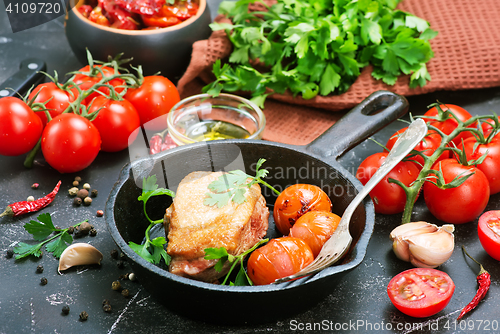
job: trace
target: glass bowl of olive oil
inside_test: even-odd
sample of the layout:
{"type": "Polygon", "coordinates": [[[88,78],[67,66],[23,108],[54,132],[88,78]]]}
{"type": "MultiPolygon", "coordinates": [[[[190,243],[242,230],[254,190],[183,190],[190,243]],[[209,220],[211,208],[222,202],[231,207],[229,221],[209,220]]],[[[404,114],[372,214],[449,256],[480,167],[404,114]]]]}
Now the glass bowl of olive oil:
{"type": "Polygon", "coordinates": [[[203,141],[231,139],[261,139],[263,134],[266,122],[264,114],[260,108],[252,102],[244,98],[234,95],[221,93],[216,97],[206,94],[195,95],[182,100],[174,106],[168,114],[167,118],[168,130],[170,135],[176,144],[181,145],[203,141]]]}

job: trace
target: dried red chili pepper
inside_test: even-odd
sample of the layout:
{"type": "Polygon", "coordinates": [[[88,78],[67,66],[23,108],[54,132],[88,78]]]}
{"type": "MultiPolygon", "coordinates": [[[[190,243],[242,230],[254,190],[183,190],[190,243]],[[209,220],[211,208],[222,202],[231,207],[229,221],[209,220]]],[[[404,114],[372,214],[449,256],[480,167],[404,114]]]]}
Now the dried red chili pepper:
{"type": "Polygon", "coordinates": [[[464,307],[457,319],[459,320],[466,314],[475,308],[478,304],[486,295],[488,291],[491,284],[491,278],[489,273],[484,269],[482,265],[471,256],[470,256],[462,245],[462,248],[466,255],[470,258],[480,266],[480,271],[477,277],[478,289],[474,297],[471,302],[464,307]]]}
{"type": "Polygon", "coordinates": [[[60,188],[61,181],[59,181],[55,187],[50,193],[45,196],[34,201],[22,201],[18,202],[8,205],[4,212],[0,214],[0,217],[5,216],[17,216],[31,212],[35,212],[40,210],[48,205],[52,202],[60,188]]]}

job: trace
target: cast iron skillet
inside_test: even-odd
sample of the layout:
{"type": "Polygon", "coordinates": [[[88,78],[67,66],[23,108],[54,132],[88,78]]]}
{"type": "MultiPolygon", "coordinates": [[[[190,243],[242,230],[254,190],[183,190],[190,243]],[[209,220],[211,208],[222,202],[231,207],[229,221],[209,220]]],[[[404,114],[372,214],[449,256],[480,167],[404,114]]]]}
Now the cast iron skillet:
{"type": "MultiPolygon", "coordinates": [[[[371,95],[347,114],[311,144],[304,146],[295,146],[256,140],[229,140],[198,143],[183,146],[132,162],[124,167],[108,198],[106,206],[106,222],[113,238],[121,250],[129,259],[130,264],[140,283],[158,300],[174,312],[203,321],[228,323],[265,322],[291,316],[310,307],[335,290],[336,284],[347,273],[360,264],[363,259],[373,230],[375,215],[372,201],[368,197],[356,211],[351,222],[350,230],[354,240],[350,250],[342,263],[330,267],[315,275],[290,282],[274,285],[243,287],[215,285],[173,275],[167,271],[142,259],[128,245],[129,240],[141,244],[148,223],[143,214],[142,204],[136,200],[141,193],[142,178],[155,174],[159,181],[159,185],[175,191],[177,183],[191,171],[209,171],[243,169],[253,175],[258,158],[268,159],[264,165],[270,172],[265,180],[279,189],[295,183],[306,183],[319,185],[333,201],[333,212],[340,215],[362,187],[361,183],[336,161],[337,157],[386,125],[405,114],[408,109],[408,103],[404,97],[385,91],[380,91],[371,95]]],[[[161,219],[171,200],[166,197],[157,197],[148,204],[148,215],[154,219],[161,219]]],[[[271,212],[275,197],[267,188],[262,188],[271,212]]],[[[278,237],[271,214],[268,237],[278,237]]]]}

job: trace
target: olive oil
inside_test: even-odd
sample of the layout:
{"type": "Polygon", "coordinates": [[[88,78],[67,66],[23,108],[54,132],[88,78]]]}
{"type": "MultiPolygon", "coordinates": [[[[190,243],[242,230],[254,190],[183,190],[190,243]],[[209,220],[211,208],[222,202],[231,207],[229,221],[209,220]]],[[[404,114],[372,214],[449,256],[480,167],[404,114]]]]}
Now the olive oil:
{"type": "Polygon", "coordinates": [[[196,141],[208,141],[212,140],[233,139],[243,139],[248,138],[251,134],[245,129],[237,125],[223,121],[211,120],[205,120],[195,124],[188,128],[185,135],[190,138],[196,141]]]}

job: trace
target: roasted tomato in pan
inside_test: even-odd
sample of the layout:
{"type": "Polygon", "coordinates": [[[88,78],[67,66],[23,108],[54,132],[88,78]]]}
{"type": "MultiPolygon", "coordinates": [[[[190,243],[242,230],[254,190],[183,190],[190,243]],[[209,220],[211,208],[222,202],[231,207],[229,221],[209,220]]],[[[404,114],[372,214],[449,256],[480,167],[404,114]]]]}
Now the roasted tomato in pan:
{"type": "Polygon", "coordinates": [[[331,211],[332,204],[327,194],[320,188],[314,185],[306,184],[295,184],[285,189],[278,197],[275,202],[273,214],[275,224],[278,230],[284,235],[288,235],[291,227],[293,226],[299,217],[310,211],[331,211]]]}
{"type": "Polygon", "coordinates": [[[480,216],[478,224],[478,234],[480,242],[484,249],[490,256],[499,261],[500,261],[500,210],[493,210],[486,212],[480,216]]]}
{"type": "Polygon", "coordinates": [[[336,229],[341,219],[342,218],[332,212],[322,211],[312,211],[305,214],[299,218],[290,230],[290,237],[295,237],[304,240],[312,250],[314,257],[318,255],[325,242],[329,239],[336,229]]]}
{"type": "Polygon", "coordinates": [[[248,275],[255,285],[263,285],[272,283],[277,279],[291,275],[296,273],[311,263],[314,259],[313,253],[307,244],[301,239],[290,237],[282,237],[280,238],[272,239],[269,243],[255,250],[248,259],[247,270],[248,275]]]}
{"type": "Polygon", "coordinates": [[[394,277],[389,283],[387,289],[388,295],[391,301],[398,310],[407,315],[414,317],[426,317],[431,316],[439,312],[445,308],[449,302],[455,290],[455,285],[451,278],[445,273],[436,269],[422,268],[414,268],[402,272],[394,277]]]}

